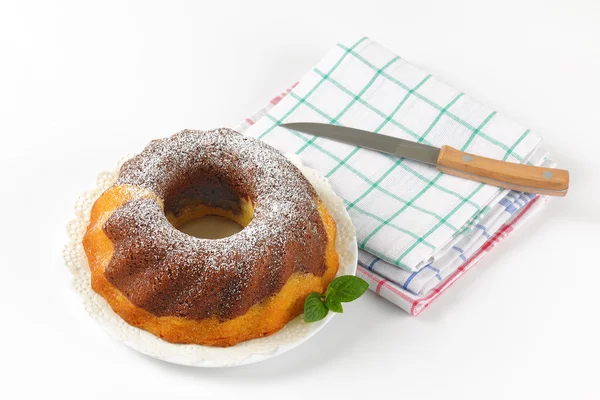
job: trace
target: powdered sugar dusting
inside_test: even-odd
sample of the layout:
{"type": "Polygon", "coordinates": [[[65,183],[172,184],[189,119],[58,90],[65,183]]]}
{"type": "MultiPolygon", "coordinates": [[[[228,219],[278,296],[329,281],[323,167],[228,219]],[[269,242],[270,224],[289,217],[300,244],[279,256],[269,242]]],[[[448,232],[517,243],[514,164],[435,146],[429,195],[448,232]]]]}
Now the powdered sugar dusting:
{"type": "Polygon", "coordinates": [[[161,200],[177,196],[177,191],[200,176],[214,175],[241,197],[249,199],[255,206],[254,217],[248,226],[234,235],[217,240],[194,238],[179,231],[170,224],[158,203],[150,199],[138,199],[121,206],[106,222],[105,231],[115,245],[114,255],[105,272],[107,278],[135,304],[157,315],[174,315],[201,320],[214,314],[227,319],[242,314],[252,305],[279,290],[293,272],[310,272],[321,275],[325,269],[324,258],[326,235],[316,204],[316,192],[299,170],[275,149],[264,143],[227,129],[219,129],[211,131],[184,131],[165,139],[153,141],[142,153],[124,164],[115,185],[136,185],[152,190],[161,200]]]}

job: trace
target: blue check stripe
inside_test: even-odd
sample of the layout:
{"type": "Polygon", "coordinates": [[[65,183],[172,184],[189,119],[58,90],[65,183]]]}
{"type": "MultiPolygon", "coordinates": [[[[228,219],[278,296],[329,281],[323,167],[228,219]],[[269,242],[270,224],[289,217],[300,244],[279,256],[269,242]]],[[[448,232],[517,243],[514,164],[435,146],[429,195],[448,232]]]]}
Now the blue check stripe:
{"type": "Polygon", "coordinates": [[[369,264],[367,268],[370,270],[372,270],[377,262],[381,261],[380,260],[379,258],[374,258],[372,262],[369,264]]]}
{"type": "Polygon", "coordinates": [[[416,277],[421,270],[420,270],[412,273],[407,279],[403,285],[403,289],[408,290],[409,290],[408,287],[409,285],[412,281],[414,277],[416,277]]]}
{"type": "Polygon", "coordinates": [[[514,201],[514,202],[517,206],[521,207],[525,204],[522,204],[522,199],[520,198],[516,198],[514,201]]]}
{"type": "Polygon", "coordinates": [[[430,263],[423,268],[427,268],[432,270],[436,273],[435,276],[439,279],[437,280],[442,280],[442,278],[440,274],[440,270],[436,268],[434,268],[430,263]]]}
{"type": "Polygon", "coordinates": [[[453,249],[458,252],[459,252],[459,257],[464,261],[468,260],[467,259],[465,255],[463,250],[457,246],[453,246],[452,249],[453,249]]]}
{"type": "Polygon", "coordinates": [[[513,214],[517,209],[512,202],[507,199],[508,198],[504,198],[499,201],[499,204],[505,207],[505,210],[511,214],[513,214]]]}
{"type": "Polygon", "coordinates": [[[403,289],[410,291],[411,293],[418,294],[416,291],[409,289],[409,286],[415,277],[424,271],[428,269],[429,269],[435,272],[435,275],[438,280],[442,280],[439,269],[435,268],[429,263],[420,269],[410,274],[410,275],[406,280],[404,284],[402,285],[403,289]]]}
{"type": "Polygon", "coordinates": [[[476,224],[475,227],[480,230],[481,230],[483,235],[487,238],[490,238],[490,234],[487,232],[486,227],[480,224],[476,224]]]}

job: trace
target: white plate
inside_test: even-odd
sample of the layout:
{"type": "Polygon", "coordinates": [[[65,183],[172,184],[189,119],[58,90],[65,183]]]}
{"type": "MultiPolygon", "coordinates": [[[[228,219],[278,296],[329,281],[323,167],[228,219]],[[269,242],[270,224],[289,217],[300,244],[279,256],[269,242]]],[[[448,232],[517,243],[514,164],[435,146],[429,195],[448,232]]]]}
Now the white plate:
{"type": "MultiPolygon", "coordinates": [[[[111,336],[138,351],[155,358],[182,365],[201,367],[220,367],[245,365],[262,361],[284,353],[304,342],[320,330],[334,317],[335,313],[330,312],[324,320],[308,324],[303,321],[301,316],[297,317],[273,335],[244,342],[232,347],[224,348],[196,345],[185,345],[169,343],[144,330],[129,325],[114,312],[105,300],[91,289],[89,267],[81,242],[86,228],[89,222],[89,213],[94,202],[117,178],[121,163],[111,171],[99,175],[96,187],[80,196],[76,204],[76,218],[67,225],[70,241],[65,248],[64,254],[65,262],[73,274],[73,286],[83,299],[85,307],[89,314],[100,323],[111,336]]],[[[316,171],[302,165],[298,157],[288,156],[293,163],[297,165],[313,185],[337,224],[338,235],[336,245],[340,258],[340,267],[337,275],[355,275],[357,262],[357,246],[355,229],[340,197],[335,194],[326,178],[316,171]]]]}

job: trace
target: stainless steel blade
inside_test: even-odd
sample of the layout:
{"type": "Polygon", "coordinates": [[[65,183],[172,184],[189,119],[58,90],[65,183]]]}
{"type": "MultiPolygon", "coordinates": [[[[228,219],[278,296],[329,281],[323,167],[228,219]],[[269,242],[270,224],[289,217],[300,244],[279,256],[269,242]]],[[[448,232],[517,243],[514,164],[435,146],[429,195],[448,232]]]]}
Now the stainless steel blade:
{"type": "Polygon", "coordinates": [[[369,149],[434,165],[436,165],[440,150],[439,148],[407,140],[397,138],[368,131],[335,125],[316,123],[293,122],[279,125],[285,128],[294,130],[347,143],[369,149]]]}

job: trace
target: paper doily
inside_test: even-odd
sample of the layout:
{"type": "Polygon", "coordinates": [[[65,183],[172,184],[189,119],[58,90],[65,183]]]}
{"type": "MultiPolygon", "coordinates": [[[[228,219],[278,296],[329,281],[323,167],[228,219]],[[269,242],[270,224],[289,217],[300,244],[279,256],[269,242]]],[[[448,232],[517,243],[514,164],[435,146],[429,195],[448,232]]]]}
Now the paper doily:
{"type": "MultiPolygon", "coordinates": [[[[90,210],[96,199],[116,181],[121,166],[129,157],[122,159],[115,168],[98,176],[96,186],[79,197],[75,206],[75,218],[67,226],[69,242],[64,249],[64,260],[73,275],[73,286],[82,298],[86,310],[111,336],[138,351],[155,358],[174,363],[191,366],[206,367],[222,367],[248,364],[264,360],[283,353],[298,345],[313,335],[332,319],[335,314],[331,311],[324,320],[309,324],[304,322],[300,316],[291,321],[283,328],[271,336],[250,340],[228,348],[194,345],[173,344],[163,340],[146,331],[128,324],[112,310],[105,300],[91,289],[89,268],[81,240],[89,223],[90,210]]],[[[318,172],[303,165],[296,155],[287,156],[302,172],[314,187],[337,224],[337,233],[336,246],[340,259],[339,275],[355,275],[357,263],[357,249],[355,229],[340,197],[336,195],[326,178],[318,172]]]]}

